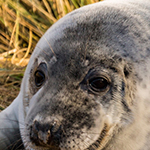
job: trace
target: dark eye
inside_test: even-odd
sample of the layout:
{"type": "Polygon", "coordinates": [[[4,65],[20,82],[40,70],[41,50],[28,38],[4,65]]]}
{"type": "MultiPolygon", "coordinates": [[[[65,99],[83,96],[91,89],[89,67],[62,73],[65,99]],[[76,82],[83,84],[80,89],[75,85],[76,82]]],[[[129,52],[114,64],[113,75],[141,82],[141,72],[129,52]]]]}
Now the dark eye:
{"type": "Polygon", "coordinates": [[[38,70],[37,70],[34,75],[35,77],[35,83],[37,87],[39,87],[44,83],[45,79],[45,75],[42,71],[38,70]]]}
{"type": "Polygon", "coordinates": [[[109,85],[109,84],[108,80],[102,77],[96,77],[98,78],[93,78],[89,80],[89,85],[91,89],[95,92],[101,92],[106,90],[109,85]]]}

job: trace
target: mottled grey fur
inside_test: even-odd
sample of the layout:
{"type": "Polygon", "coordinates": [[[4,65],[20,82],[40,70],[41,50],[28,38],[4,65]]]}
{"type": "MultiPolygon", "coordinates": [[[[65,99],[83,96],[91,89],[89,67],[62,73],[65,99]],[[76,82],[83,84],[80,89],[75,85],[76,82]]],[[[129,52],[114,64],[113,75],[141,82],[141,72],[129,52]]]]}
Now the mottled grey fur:
{"type": "MultiPolygon", "coordinates": [[[[148,0],[144,2],[140,1],[128,0],[120,1],[110,0],[83,7],[70,13],[61,19],[48,30],[38,43],[28,65],[22,84],[21,91],[19,95],[10,107],[0,114],[0,120],[6,118],[8,112],[16,111],[8,118],[15,118],[19,122],[19,127],[22,140],[26,149],[39,150],[43,149],[56,150],[150,150],[150,144],[150,79],[150,3],[148,0]],[[89,82],[93,77],[104,77],[109,82],[108,86],[105,90],[98,92],[93,91],[89,82]],[[35,83],[35,72],[40,69],[45,75],[45,81],[41,86],[37,87],[35,83]]],[[[0,146],[0,148],[5,148],[9,145],[8,138],[13,135],[7,130],[4,130],[4,133],[0,132],[0,140],[5,136],[7,144],[0,146]]],[[[17,128],[18,124],[14,124],[10,120],[6,123],[5,120],[0,124],[0,128],[9,127],[13,124],[13,128],[17,128]]],[[[18,132],[14,129],[14,133],[18,132]]],[[[14,143],[11,140],[10,144],[14,143]]]]}

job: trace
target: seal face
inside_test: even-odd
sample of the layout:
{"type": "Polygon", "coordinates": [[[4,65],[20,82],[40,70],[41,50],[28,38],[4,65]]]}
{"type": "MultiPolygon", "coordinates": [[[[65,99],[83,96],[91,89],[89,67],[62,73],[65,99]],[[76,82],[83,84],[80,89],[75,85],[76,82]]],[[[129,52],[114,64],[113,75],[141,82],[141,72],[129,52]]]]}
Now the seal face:
{"type": "Polygon", "coordinates": [[[48,30],[38,43],[27,67],[24,78],[22,83],[20,95],[15,101],[19,106],[18,118],[21,136],[25,149],[34,150],[98,150],[149,150],[150,146],[149,142],[150,138],[149,116],[150,112],[149,107],[150,103],[149,98],[150,89],[149,84],[150,48],[149,40],[150,36],[150,25],[148,21],[150,20],[150,3],[146,0],[146,5],[141,1],[106,1],[83,7],[83,8],[74,11],[61,19],[48,30]]]}
{"type": "MultiPolygon", "coordinates": [[[[61,46],[61,48],[56,54],[57,58],[53,64],[46,62],[34,62],[33,69],[30,73],[29,83],[30,95],[29,109],[26,118],[26,127],[24,132],[28,135],[24,139],[31,142],[27,142],[26,146],[29,146],[34,149],[40,148],[59,149],[96,149],[100,148],[102,149],[106,141],[110,138],[109,134],[112,135],[112,128],[116,128],[116,131],[119,127],[132,122],[132,117],[130,107],[130,99],[126,100],[125,97],[125,90],[131,92],[125,87],[125,83],[130,82],[133,92],[134,90],[134,76],[132,72],[132,66],[116,55],[112,57],[108,56],[102,56],[102,54],[98,54],[99,49],[94,51],[89,49],[84,60],[84,55],[85,51],[78,51],[78,48],[73,50],[67,51],[68,47],[61,46]],[[119,112],[121,108],[122,113],[119,112]],[[130,79],[132,74],[132,80],[130,79]]],[[[53,55],[51,59],[56,58],[53,55]]]]}

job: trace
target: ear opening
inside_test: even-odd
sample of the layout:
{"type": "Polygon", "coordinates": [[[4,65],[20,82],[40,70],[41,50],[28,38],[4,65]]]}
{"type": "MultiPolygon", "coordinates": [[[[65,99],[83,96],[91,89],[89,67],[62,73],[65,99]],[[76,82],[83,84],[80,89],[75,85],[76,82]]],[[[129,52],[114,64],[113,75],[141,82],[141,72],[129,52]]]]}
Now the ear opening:
{"type": "Polygon", "coordinates": [[[112,58],[115,60],[119,63],[122,63],[120,64],[124,65],[123,72],[125,77],[128,78],[132,72],[132,65],[131,64],[126,62],[124,59],[117,55],[116,55],[112,58]]]}
{"type": "Polygon", "coordinates": [[[131,70],[132,69],[126,66],[128,65],[125,65],[124,68],[124,74],[126,78],[128,78],[130,74],[131,70]]]}

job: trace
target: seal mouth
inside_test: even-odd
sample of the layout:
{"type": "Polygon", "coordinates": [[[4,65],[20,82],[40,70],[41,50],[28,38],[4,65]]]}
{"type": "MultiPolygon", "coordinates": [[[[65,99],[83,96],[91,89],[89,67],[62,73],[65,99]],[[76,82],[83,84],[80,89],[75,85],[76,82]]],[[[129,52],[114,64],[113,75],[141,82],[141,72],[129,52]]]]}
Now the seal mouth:
{"type": "Polygon", "coordinates": [[[91,150],[96,149],[94,150],[99,149],[100,150],[104,148],[104,147],[108,141],[109,139],[108,138],[109,134],[108,133],[110,130],[109,126],[106,124],[104,124],[104,126],[103,130],[102,130],[100,135],[97,140],[93,143],[87,148],[84,150],[91,150]]]}

